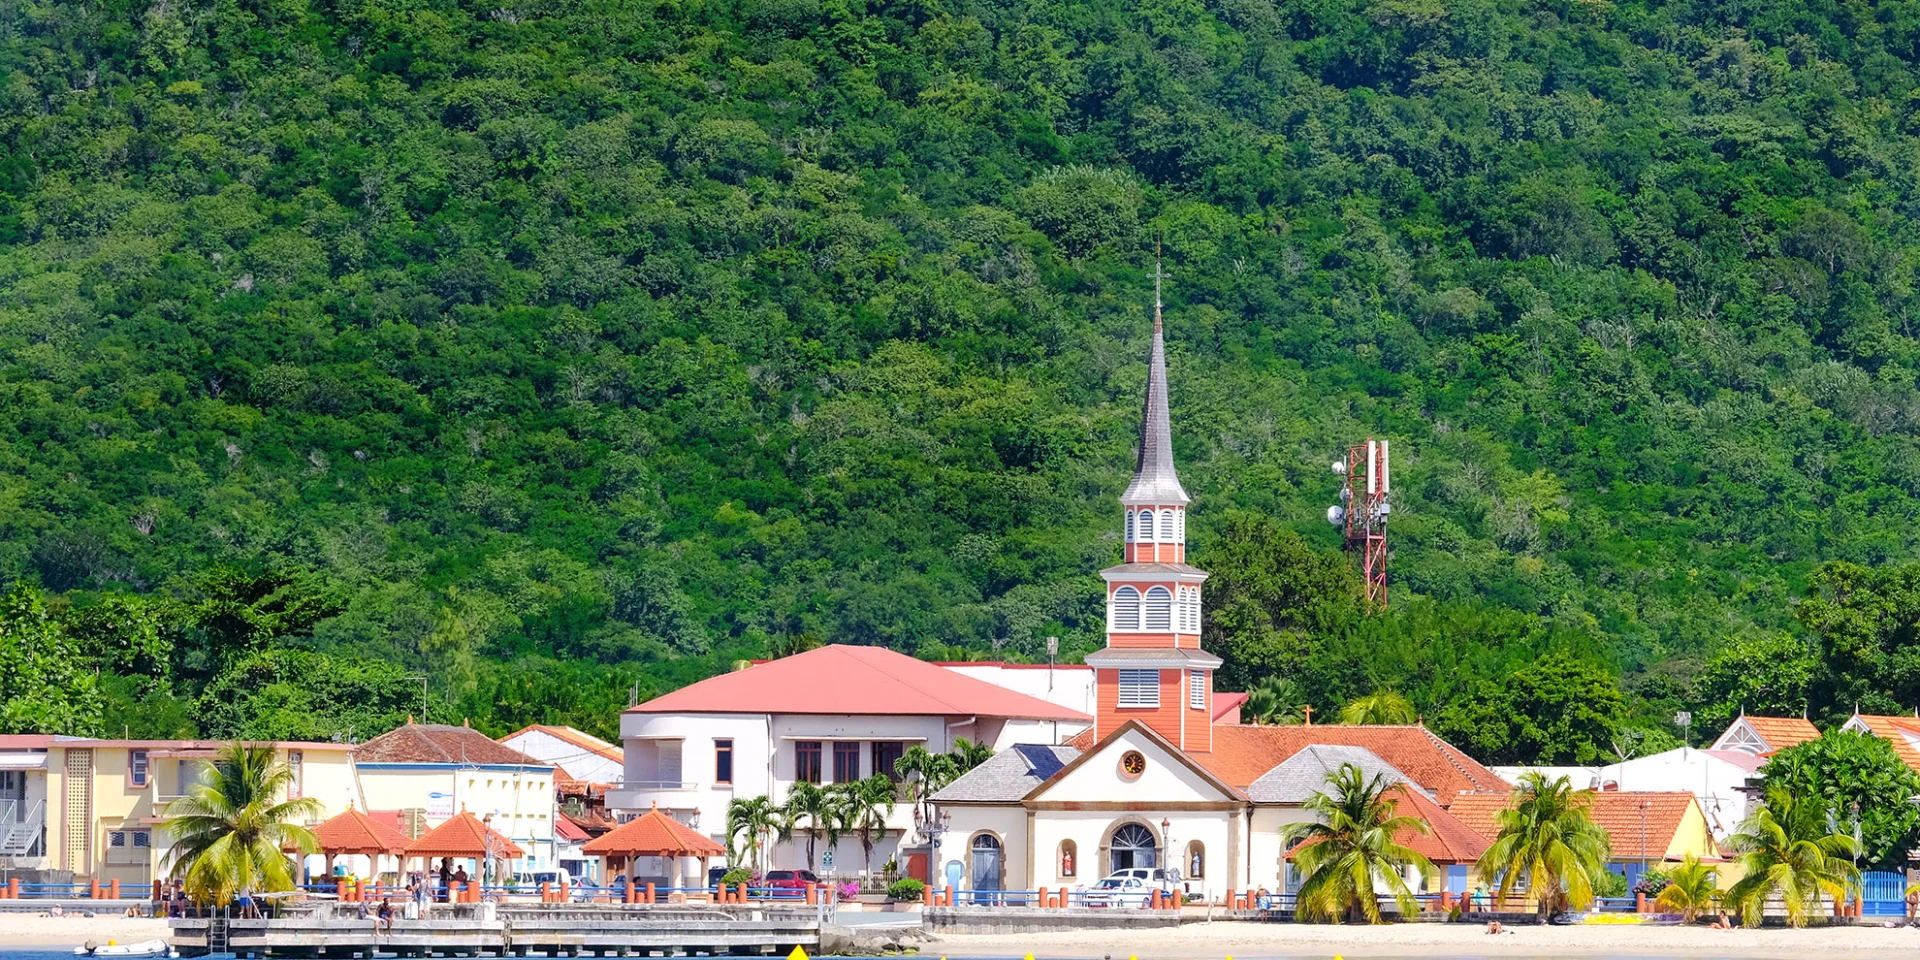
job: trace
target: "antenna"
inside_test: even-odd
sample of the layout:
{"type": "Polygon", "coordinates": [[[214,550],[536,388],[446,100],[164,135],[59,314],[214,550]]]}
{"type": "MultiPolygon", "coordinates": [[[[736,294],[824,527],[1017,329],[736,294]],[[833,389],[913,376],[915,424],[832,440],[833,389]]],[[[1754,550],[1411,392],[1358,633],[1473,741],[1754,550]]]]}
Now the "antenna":
{"type": "Polygon", "coordinates": [[[1329,508],[1326,517],[1331,525],[1343,528],[1347,547],[1362,569],[1366,602],[1377,610],[1387,606],[1387,571],[1388,549],[1385,530],[1391,513],[1390,494],[1390,441],[1370,438],[1349,447],[1345,459],[1332,462],[1332,473],[1342,478],[1341,502],[1329,508]]]}

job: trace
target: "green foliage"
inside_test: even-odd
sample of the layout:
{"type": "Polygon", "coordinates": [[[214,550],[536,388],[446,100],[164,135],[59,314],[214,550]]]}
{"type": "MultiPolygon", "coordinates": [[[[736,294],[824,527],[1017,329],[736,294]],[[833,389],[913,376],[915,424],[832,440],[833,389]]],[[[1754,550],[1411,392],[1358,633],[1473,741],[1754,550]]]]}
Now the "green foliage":
{"type": "Polygon", "coordinates": [[[226,670],[205,688],[195,704],[200,729],[220,738],[252,740],[293,740],[362,739],[403,724],[409,715],[423,712],[421,680],[408,677],[400,666],[384,661],[361,661],[298,650],[262,650],[226,670]]]}
{"type": "Polygon", "coordinates": [[[50,733],[83,736],[100,735],[102,700],[94,674],[86,668],[79,642],[49,614],[39,592],[18,583],[0,599],[0,733],[50,733]]]}
{"type": "Polygon", "coordinates": [[[169,875],[184,879],[187,893],[197,903],[225,906],[241,895],[290,891],[297,880],[291,855],[318,852],[318,839],[302,824],[324,815],[325,805],[315,797],[287,798],[295,776],[290,766],[277,760],[272,747],[249,747],[236,742],[223,748],[200,780],[166,806],[166,828],[173,841],[168,860],[169,875]]]}
{"type": "Polygon", "coordinates": [[[751,870],[741,867],[736,867],[726,871],[718,882],[731,886],[751,882],[755,876],[751,870]]]}
{"type": "Polygon", "coordinates": [[[1590,818],[1591,793],[1573,790],[1567,777],[1551,778],[1537,771],[1522,773],[1510,804],[1496,815],[1497,834],[1476,867],[1482,877],[1499,877],[1498,902],[1505,903],[1509,894],[1524,879],[1528,890],[1534,891],[1542,920],[1564,905],[1582,910],[1591,902],[1610,853],[1609,835],[1590,818]]]}
{"type": "Polygon", "coordinates": [[[924,898],[926,883],[914,878],[902,878],[889,884],[887,890],[887,896],[890,900],[900,902],[918,902],[924,898]]]}
{"type": "Polygon", "coordinates": [[[1780,897],[1790,926],[1803,926],[1818,913],[1822,894],[1839,901],[1858,882],[1860,873],[1850,860],[1860,850],[1849,836],[1831,831],[1823,803],[1804,801],[1776,784],[1769,787],[1765,797],[1737,832],[1727,839],[1742,877],[1727,890],[1725,900],[1739,909],[1744,923],[1751,928],[1760,924],[1770,897],[1780,897]]]}
{"type": "Polygon", "coordinates": [[[1282,848],[1298,846],[1293,856],[1302,877],[1295,915],[1299,920],[1339,923],[1343,918],[1382,923],[1377,890],[1395,898],[1401,917],[1412,917],[1419,911],[1403,873],[1408,865],[1431,877],[1435,868],[1428,859],[1402,842],[1409,836],[1427,834],[1429,827],[1421,818],[1397,814],[1398,801],[1388,793],[1393,787],[1381,773],[1369,780],[1357,765],[1345,763],[1327,774],[1328,791],[1317,792],[1303,805],[1319,819],[1290,825],[1282,834],[1282,848]]]}
{"type": "Polygon", "coordinates": [[[729,802],[727,814],[727,839],[728,859],[751,871],[754,876],[764,874],[771,842],[790,838],[794,826],[786,808],[763,795],[755,797],[735,797],[729,802]]]}
{"type": "Polygon", "coordinates": [[[1603,870],[1600,874],[1594,877],[1593,892],[1596,897],[1605,898],[1620,898],[1628,895],[1628,884],[1624,874],[1603,870]]]}
{"type": "Polygon", "coordinates": [[[1339,722],[1343,724],[1405,725],[1415,723],[1417,716],[1413,704],[1405,696],[1393,691],[1378,691],[1348,703],[1339,711],[1339,722]]]}
{"type": "Polygon", "coordinates": [[[1435,731],[1487,763],[1590,763],[1607,756],[1611,744],[1619,733],[1627,707],[1615,676],[1605,667],[1566,653],[1556,653],[1515,672],[1503,682],[1484,682],[1466,698],[1448,705],[1436,720],[1435,731]]]}
{"type": "Polygon", "coordinates": [[[1692,924],[1701,913],[1711,909],[1720,894],[1714,868],[1702,863],[1693,854],[1688,854],[1681,864],[1668,872],[1666,884],[1659,890],[1654,902],[1657,909],[1663,912],[1682,914],[1683,923],[1692,924]]]}
{"type": "Polygon", "coordinates": [[[1307,703],[1305,695],[1298,684],[1289,679],[1270,677],[1248,689],[1248,699],[1242,708],[1243,722],[1262,725],[1297,724],[1305,721],[1303,708],[1307,703]]]}
{"type": "Polygon", "coordinates": [[[1798,804],[1821,815],[1851,835],[1855,821],[1859,822],[1860,858],[1868,867],[1894,869],[1905,865],[1908,851],[1920,843],[1920,812],[1910,800],[1920,794],[1920,777],[1899,758],[1890,742],[1872,734],[1847,732],[1834,729],[1815,740],[1783,749],[1770,756],[1760,775],[1767,788],[1777,787],[1794,796],[1798,804]]]}

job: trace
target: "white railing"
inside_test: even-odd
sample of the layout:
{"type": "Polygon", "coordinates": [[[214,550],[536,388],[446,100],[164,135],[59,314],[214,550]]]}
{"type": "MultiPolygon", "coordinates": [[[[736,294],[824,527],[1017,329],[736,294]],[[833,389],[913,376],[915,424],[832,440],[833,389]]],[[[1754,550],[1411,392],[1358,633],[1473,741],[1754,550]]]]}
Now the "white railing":
{"type": "Polygon", "coordinates": [[[23,811],[21,807],[22,801],[8,801],[0,807],[0,856],[27,857],[43,838],[44,822],[44,801],[36,801],[32,807],[23,811]]]}
{"type": "Polygon", "coordinates": [[[699,788],[700,784],[694,782],[647,780],[629,780],[617,785],[619,788],[638,791],[691,791],[699,788]]]}

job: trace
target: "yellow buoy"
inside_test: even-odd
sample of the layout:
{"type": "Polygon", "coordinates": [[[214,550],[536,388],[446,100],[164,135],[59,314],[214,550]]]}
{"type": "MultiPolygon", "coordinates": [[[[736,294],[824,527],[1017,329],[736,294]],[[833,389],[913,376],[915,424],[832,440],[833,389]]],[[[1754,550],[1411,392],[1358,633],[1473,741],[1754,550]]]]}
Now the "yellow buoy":
{"type": "Polygon", "coordinates": [[[787,955],[787,960],[809,960],[808,955],[803,947],[796,945],[794,949],[787,955]]]}
{"type": "Polygon", "coordinates": [[[1025,956],[1024,960],[1035,960],[1033,952],[1028,952],[1025,956]]]}

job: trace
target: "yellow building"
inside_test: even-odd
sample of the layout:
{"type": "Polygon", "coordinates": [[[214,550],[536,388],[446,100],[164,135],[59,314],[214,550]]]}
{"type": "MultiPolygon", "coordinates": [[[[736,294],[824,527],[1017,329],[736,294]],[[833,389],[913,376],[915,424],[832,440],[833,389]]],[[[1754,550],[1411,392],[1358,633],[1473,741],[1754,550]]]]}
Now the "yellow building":
{"type": "MultiPolygon", "coordinates": [[[[1643,872],[1680,862],[1689,855],[1713,864],[1722,856],[1695,794],[1681,791],[1600,791],[1592,793],[1590,814],[1595,823],[1607,831],[1612,845],[1608,868],[1627,877],[1630,884],[1637,881],[1643,872]]],[[[1491,840],[1499,833],[1495,815],[1513,802],[1513,794],[1477,793],[1459,795],[1448,804],[1447,811],[1491,840]]],[[[1723,871],[1722,884],[1729,882],[1723,871]]]]}
{"type": "Polygon", "coordinates": [[[528,855],[520,861],[526,869],[545,869],[556,864],[554,837],[556,809],[553,778],[556,768],[492,740],[480,732],[464,726],[409,723],[356,746],[354,756],[361,807],[374,814],[397,810],[401,828],[414,835],[441,825],[463,809],[485,820],[489,827],[520,845],[528,855]]]}

